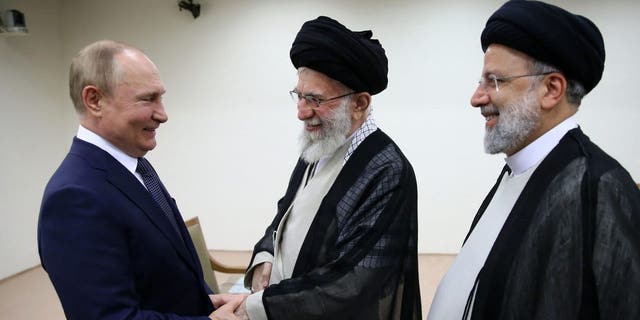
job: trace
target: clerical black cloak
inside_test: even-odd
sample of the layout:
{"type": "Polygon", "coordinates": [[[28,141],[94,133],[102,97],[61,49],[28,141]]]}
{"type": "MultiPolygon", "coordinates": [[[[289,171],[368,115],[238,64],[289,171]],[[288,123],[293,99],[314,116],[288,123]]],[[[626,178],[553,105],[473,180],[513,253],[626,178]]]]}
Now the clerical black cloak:
{"type": "MultiPolygon", "coordinates": [[[[421,311],[417,261],[417,189],[415,175],[409,162],[392,140],[380,130],[376,130],[361,143],[345,164],[335,181],[321,203],[304,241],[291,278],[270,286],[263,292],[263,302],[269,319],[420,319],[421,311]]],[[[273,254],[273,234],[294,198],[308,164],[300,159],[293,172],[285,195],[278,203],[278,211],[276,217],[254,249],[254,255],[264,250],[273,254]]]]}
{"type": "MultiPolygon", "coordinates": [[[[476,281],[477,291],[472,309],[472,319],[640,319],[640,192],[627,171],[616,161],[589,140],[577,127],[568,132],[536,169],[519,197],[500,232],[476,281]]],[[[497,189],[497,183],[481,206],[471,228],[476,225],[497,189]]]]}

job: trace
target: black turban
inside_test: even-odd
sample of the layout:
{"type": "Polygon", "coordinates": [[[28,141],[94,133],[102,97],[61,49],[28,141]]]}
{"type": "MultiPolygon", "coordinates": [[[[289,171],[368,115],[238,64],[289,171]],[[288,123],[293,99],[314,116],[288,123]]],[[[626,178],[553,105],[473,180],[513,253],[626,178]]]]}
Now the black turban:
{"type": "Polygon", "coordinates": [[[290,57],[295,68],[306,67],[316,70],[331,78],[339,81],[356,92],[367,92],[373,95],[383,91],[387,86],[388,62],[383,48],[377,39],[371,39],[372,34],[371,30],[355,32],[348,29],[336,21],[323,15],[314,20],[308,21],[303,24],[294,41],[290,53],[290,57]]]}
{"type": "Polygon", "coordinates": [[[512,0],[507,2],[490,17],[481,36],[481,44],[484,52],[490,44],[501,44],[525,53],[535,59],[552,65],[560,69],[566,77],[582,84],[588,93],[594,88],[601,79],[604,67],[605,53],[603,38],[600,32],[593,22],[582,16],[573,14],[559,7],[537,1],[512,0]]]}

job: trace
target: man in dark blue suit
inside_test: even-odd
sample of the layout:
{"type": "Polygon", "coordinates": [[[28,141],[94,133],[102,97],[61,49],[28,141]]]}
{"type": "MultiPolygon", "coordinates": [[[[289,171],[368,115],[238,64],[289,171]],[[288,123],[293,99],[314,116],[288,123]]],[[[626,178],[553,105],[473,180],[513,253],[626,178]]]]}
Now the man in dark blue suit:
{"type": "Polygon", "coordinates": [[[176,205],[150,165],[142,156],[156,146],[156,129],[168,119],[161,99],[165,91],[156,67],[140,50],[121,43],[107,40],[94,43],[81,50],[73,60],[70,70],[70,94],[81,123],[69,152],[45,189],[39,219],[38,242],[41,261],[56,290],[68,319],[233,319],[233,310],[242,300],[242,296],[213,295],[203,279],[202,271],[195,250],[176,205]]]}

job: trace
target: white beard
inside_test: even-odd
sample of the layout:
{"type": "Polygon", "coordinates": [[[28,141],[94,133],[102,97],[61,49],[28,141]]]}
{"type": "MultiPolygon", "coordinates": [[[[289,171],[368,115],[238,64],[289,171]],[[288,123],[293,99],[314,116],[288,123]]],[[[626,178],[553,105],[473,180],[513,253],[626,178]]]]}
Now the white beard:
{"type": "MultiPolygon", "coordinates": [[[[536,127],[540,119],[540,114],[538,110],[538,102],[535,98],[535,92],[532,90],[521,98],[505,105],[499,116],[497,124],[490,128],[486,128],[484,140],[484,148],[486,153],[495,154],[511,150],[523,143],[536,127]]],[[[495,106],[490,105],[482,108],[495,108],[495,106]]]]}
{"type": "Polygon", "coordinates": [[[351,115],[348,108],[350,99],[345,99],[343,103],[335,109],[333,111],[327,119],[317,119],[305,120],[303,123],[303,129],[300,138],[301,149],[302,151],[301,157],[308,163],[313,163],[318,161],[324,156],[331,155],[344,144],[352,125],[351,120],[351,115]],[[319,124],[322,123],[321,130],[314,132],[310,132],[304,129],[306,124],[319,124]]]}

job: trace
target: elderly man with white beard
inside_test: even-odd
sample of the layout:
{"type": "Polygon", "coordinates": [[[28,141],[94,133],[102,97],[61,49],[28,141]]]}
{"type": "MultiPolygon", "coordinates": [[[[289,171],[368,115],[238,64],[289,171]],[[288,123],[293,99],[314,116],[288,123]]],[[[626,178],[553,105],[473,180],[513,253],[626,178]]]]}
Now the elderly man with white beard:
{"type": "Polygon", "coordinates": [[[616,161],[589,140],[578,125],[575,116],[583,97],[598,84],[604,69],[605,52],[603,38],[595,24],[586,18],[552,5],[536,1],[509,1],[490,17],[481,36],[484,64],[480,82],[470,101],[486,120],[485,151],[491,154],[506,153],[506,163],[496,183],[480,207],[462,248],[438,288],[429,313],[429,320],[460,319],[640,319],[640,192],[627,171],[616,161]]]}
{"type": "Polygon", "coordinates": [[[377,127],[371,113],[371,97],[387,87],[387,59],[383,48],[370,31],[354,32],[329,17],[319,17],[303,24],[291,48],[290,57],[298,75],[298,83],[290,94],[297,105],[298,117],[303,123],[301,156],[293,172],[284,196],[278,203],[276,216],[263,237],[255,246],[251,262],[245,278],[245,285],[253,292],[238,309],[236,315],[244,319],[421,319],[421,310],[417,263],[417,186],[412,166],[394,142],[377,127]]]}

